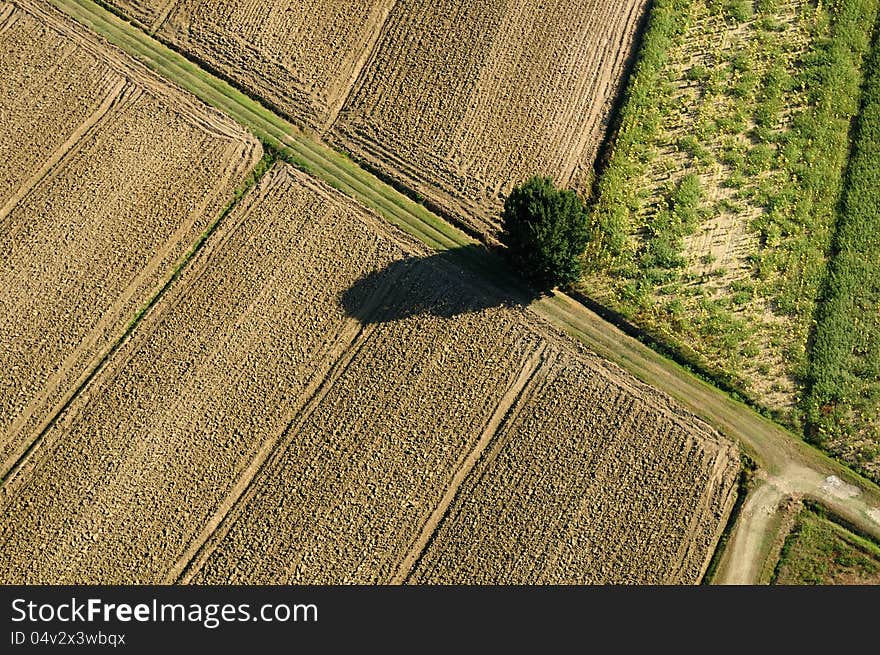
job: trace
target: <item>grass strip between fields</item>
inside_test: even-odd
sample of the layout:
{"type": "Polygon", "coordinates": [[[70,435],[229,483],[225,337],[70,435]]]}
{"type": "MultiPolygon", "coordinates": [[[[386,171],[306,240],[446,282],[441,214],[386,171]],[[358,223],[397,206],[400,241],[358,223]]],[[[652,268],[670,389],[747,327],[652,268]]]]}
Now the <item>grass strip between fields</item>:
{"type": "Polygon", "coordinates": [[[248,193],[271,168],[277,159],[277,154],[270,149],[245,177],[236,189],[232,198],[218,215],[199,236],[173,268],[167,278],[148,301],[139,309],[126,326],[123,332],[97,360],[94,365],[84,376],[51,419],[13,465],[0,476],[0,486],[15,474],[40,444],[44,436],[48,432],[104,366],[134,332],[145,316],[159,301],[186,269],[208,239],[248,193]]]}
{"type": "MultiPolygon", "coordinates": [[[[241,91],[213,75],[138,28],[90,0],[48,0],[51,4],[132,56],[158,74],[170,80],[248,128],[283,159],[322,179],[437,251],[461,249],[461,264],[506,290],[518,286],[498,256],[472,246],[478,242],[354,163],[351,159],[316,140],[241,91]]],[[[577,339],[599,355],[618,364],[645,383],[663,390],[698,416],[745,447],[758,464],[773,474],[793,460],[854,482],[880,496],[880,489],[791,433],[638,341],[629,337],[563,293],[535,301],[531,307],[539,315],[577,339]]]]}

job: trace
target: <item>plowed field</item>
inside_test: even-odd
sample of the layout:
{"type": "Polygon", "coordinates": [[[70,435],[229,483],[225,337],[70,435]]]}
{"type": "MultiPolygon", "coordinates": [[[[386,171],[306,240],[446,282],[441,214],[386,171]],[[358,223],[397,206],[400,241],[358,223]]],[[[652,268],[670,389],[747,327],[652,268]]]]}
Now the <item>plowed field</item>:
{"type": "MultiPolygon", "coordinates": [[[[7,558],[1,581],[56,582],[385,582],[406,580],[439,525],[441,544],[449,532],[447,512],[471,486],[488,502],[521,499],[505,513],[508,528],[522,535],[536,515],[544,517],[544,530],[529,536],[535,547],[585,561],[594,538],[593,520],[612,533],[622,553],[644,556],[639,562],[625,560],[605,544],[593,556],[609,578],[696,582],[711,553],[729,507],[737,459],[734,447],[611,365],[582,353],[522,310],[492,303],[459,279],[460,274],[338,193],[287,166],[279,164],[227,218],[191,266],[140,325],[4,487],[0,549],[7,558]],[[525,479],[499,477],[490,491],[471,480],[486,454],[528,440],[525,479]],[[568,521],[572,510],[563,502],[579,490],[590,492],[573,505],[582,522],[568,521]],[[548,477],[534,463],[538,452],[555,462],[548,477]],[[538,499],[558,488],[564,495],[545,508],[538,499]],[[592,476],[578,474],[577,464],[595,462],[592,476]]],[[[498,578],[508,582],[577,581],[586,576],[582,562],[571,569],[519,570],[498,578]]],[[[475,528],[468,524],[458,535],[464,540],[475,528]]]]}
{"type": "Polygon", "coordinates": [[[16,479],[8,482],[0,549],[9,559],[2,579],[53,582],[142,582],[163,580],[218,512],[240,492],[239,488],[281,435],[327,369],[359,331],[359,322],[347,317],[337,297],[370,266],[380,266],[403,254],[399,247],[365,227],[354,204],[332,197],[287,169],[278,169],[227,223],[173,293],[163,299],[81,399],[46,437],[45,456],[34,457],[16,479]]]}
{"type": "Polygon", "coordinates": [[[394,0],[284,0],[236,2],[229,0],[180,0],[176,2],[158,1],[149,3],[120,1],[112,2],[128,15],[138,19],[163,38],[202,60],[270,102],[305,127],[322,130],[329,126],[345,99],[376,39],[394,0]]]}
{"type": "Polygon", "coordinates": [[[0,461],[7,472],[137,313],[157,292],[189,247],[223,209],[241,179],[260,157],[261,146],[234,123],[168,86],[119,53],[109,49],[40,2],[0,3],[0,75],[13,86],[0,92],[0,147],[13,163],[0,172],[0,326],[0,461]]]}
{"type": "Polygon", "coordinates": [[[417,583],[503,584],[510,583],[647,584],[696,583],[701,579],[734,498],[733,485],[738,469],[734,448],[657,401],[646,387],[637,389],[571,354],[563,351],[546,362],[498,432],[494,444],[460,492],[432,542],[418,564],[411,580],[417,583]]]}
{"type": "Polygon", "coordinates": [[[491,237],[496,231],[501,199],[515,184],[535,174],[551,175],[560,183],[588,191],[592,167],[646,5],[646,1],[500,0],[473,2],[466,0],[329,0],[246,2],[203,0],[112,0],[111,4],[167,41],[248,89],[305,127],[328,135],[333,142],[420,195],[474,231],[491,237]]]}
{"type": "Polygon", "coordinates": [[[592,166],[645,3],[641,0],[612,3],[605,0],[574,1],[496,0],[476,3],[465,0],[398,0],[393,9],[378,44],[337,120],[333,134],[344,148],[412,188],[477,232],[492,234],[496,230],[502,195],[522,180],[538,173],[552,176],[560,183],[583,187],[591,175],[592,166]]]}

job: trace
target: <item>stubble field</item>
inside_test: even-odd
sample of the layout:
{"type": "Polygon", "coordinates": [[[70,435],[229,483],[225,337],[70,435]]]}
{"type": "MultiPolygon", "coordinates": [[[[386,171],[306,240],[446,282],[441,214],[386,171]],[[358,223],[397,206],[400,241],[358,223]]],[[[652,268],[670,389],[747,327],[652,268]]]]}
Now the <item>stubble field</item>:
{"type": "Polygon", "coordinates": [[[325,0],[257,2],[240,2],[208,0],[179,0],[158,28],[159,35],[226,74],[282,110],[304,127],[323,132],[334,119],[378,36],[394,0],[325,0]]]}
{"type": "MultiPolygon", "coordinates": [[[[592,462],[592,453],[607,449],[617,454],[596,470],[604,484],[589,488],[595,507],[616,507],[603,524],[624,552],[643,553],[642,562],[605,561],[625,579],[695,582],[712,552],[735,489],[736,448],[616,368],[582,352],[521,309],[495,302],[457,278],[460,274],[335,191],[288,166],[279,163],[225,220],[193,263],[46,436],[44,442],[4,485],[0,550],[8,555],[2,581],[56,582],[384,582],[405,580],[484,454],[510,441],[507,416],[515,405],[517,416],[560,416],[568,406],[581,407],[571,420],[521,428],[534,453],[570,452],[576,461],[592,462]],[[537,371],[555,371],[561,361],[568,376],[558,395],[530,387],[537,371]],[[648,461],[660,464],[647,480],[638,475],[648,461]],[[583,408],[608,405],[591,420],[583,408]],[[631,422],[617,413],[638,407],[631,422]],[[612,458],[636,465],[611,468],[612,458]],[[656,511],[669,512],[658,525],[656,511]]],[[[590,475],[559,460],[559,479],[501,480],[485,498],[517,498],[504,515],[511,530],[522,535],[536,515],[548,515],[539,543],[556,552],[572,541],[587,548],[589,525],[556,522],[539,500],[546,487],[585,488],[590,475]]],[[[536,582],[542,571],[515,571],[492,577],[509,582],[536,582]]],[[[585,577],[583,568],[555,569],[552,579],[571,583],[585,577]]]]}
{"type": "Polygon", "coordinates": [[[541,173],[588,193],[592,179],[592,168],[645,8],[645,0],[538,3],[534,0],[493,0],[489,2],[406,0],[311,0],[307,3],[276,0],[267,3],[194,0],[139,2],[114,1],[110,3],[191,56],[198,58],[288,115],[301,126],[325,134],[331,142],[396,181],[472,231],[490,240],[497,234],[501,197],[526,178],[541,173]]]}
{"type": "Polygon", "coordinates": [[[595,158],[645,4],[640,0],[621,3],[556,1],[543,4],[532,0],[494,0],[490,2],[399,0],[395,5],[376,48],[333,127],[333,139],[346,150],[399,181],[479,234],[496,235],[502,198],[514,185],[535,174],[551,175],[559,183],[587,190],[595,158]]]}
{"type": "Polygon", "coordinates": [[[260,157],[262,147],[236,124],[172,88],[39,2],[0,3],[0,76],[9,81],[0,95],[0,128],[12,165],[2,167],[0,223],[0,290],[0,462],[6,475],[139,311],[152,298],[199,235],[217,218],[241,180],[260,157]]]}

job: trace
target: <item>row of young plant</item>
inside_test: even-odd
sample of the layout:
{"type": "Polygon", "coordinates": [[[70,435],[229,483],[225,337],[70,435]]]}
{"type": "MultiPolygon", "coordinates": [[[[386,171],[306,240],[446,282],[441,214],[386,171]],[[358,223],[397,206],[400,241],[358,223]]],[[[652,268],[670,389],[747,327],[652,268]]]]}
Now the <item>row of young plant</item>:
{"type": "MultiPolygon", "coordinates": [[[[706,204],[696,175],[685,176],[658,198],[646,197],[642,182],[645,171],[657,154],[649,145],[663,140],[664,118],[679,110],[670,94],[668,52],[687,37],[693,0],[656,0],[619,121],[619,127],[608,164],[600,180],[592,217],[593,242],[589,259],[597,276],[609,276],[618,283],[617,310],[638,321],[660,292],[665,295],[667,311],[660,335],[732,386],[749,391],[736,374],[738,364],[755,353],[753,341],[773,336],[749,334],[750,326],[732,311],[758,297],[769,299],[780,314],[790,316],[790,325],[779,328],[796,334],[785,346],[791,372],[803,381],[809,372],[806,342],[821,285],[826,273],[825,260],[832,236],[848,151],[850,122],[858,110],[863,61],[870,48],[878,0],[835,0],[816,9],[809,51],[795,70],[787,70],[784,25],[774,17],[780,13],[779,0],[759,0],[752,11],[752,3],[709,6],[709,11],[725,15],[732,24],[747,20],[756,36],[745,49],[711,68],[696,65],[684,74],[712,94],[721,91],[730,102],[701,109],[688,136],[678,140],[677,148],[690,156],[695,171],[714,163],[716,157],[731,171],[724,185],[737,191],[721,210],[735,213],[748,204],[761,209],[749,226],[762,246],[750,256],[753,279],[737,281],[727,296],[681,300],[702,291],[684,272],[683,241],[717,208],[706,204]],[[791,110],[791,99],[799,94],[807,100],[782,129],[776,129],[791,110]],[[655,204],[647,224],[638,224],[646,202],[655,204]],[[645,240],[640,246],[633,242],[636,232],[645,240]],[[686,308],[699,306],[702,319],[686,308]],[[705,143],[722,144],[711,153],[705,143]]],[[[795,415],[784,417],[796,424],[795,415]]]]}
{"type": "Polygon", "coordinates": [[[877,44],[868,63],[859,117],[841,205],[841,211],[825,296],[819,311],[810,372],[811,392],[806,406],[811,438],[874,479],[880,482],[880,44],[877,44]]]}

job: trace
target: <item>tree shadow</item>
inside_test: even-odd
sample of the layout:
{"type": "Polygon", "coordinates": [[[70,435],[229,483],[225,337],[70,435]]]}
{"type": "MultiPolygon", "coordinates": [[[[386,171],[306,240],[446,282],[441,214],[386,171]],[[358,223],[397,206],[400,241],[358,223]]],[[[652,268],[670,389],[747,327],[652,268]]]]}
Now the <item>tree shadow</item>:
{"type": "Polygon", "coordinates": [[[347,314],[366,325],[398,321],[421,315],[427,315],[448,318],[498,307],[514,307],[527,306],[542,295],[521,283],[503,263],[497,254],[480,245],[473,244],[422,257],[411,256],[393,262],[384,268],[365,274],[340,296],[341,303],[347,314]]]}

